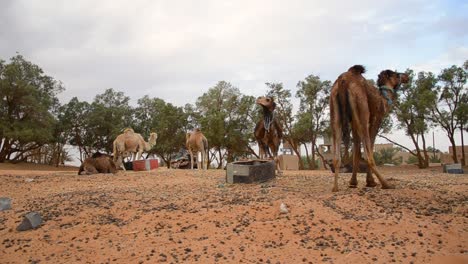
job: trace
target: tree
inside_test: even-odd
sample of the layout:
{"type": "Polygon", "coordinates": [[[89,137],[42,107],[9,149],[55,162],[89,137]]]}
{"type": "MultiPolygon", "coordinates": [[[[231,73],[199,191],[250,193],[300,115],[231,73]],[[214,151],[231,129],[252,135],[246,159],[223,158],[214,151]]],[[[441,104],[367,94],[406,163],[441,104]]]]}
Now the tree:
{"type": "Polygon", "coordinates": [[[437,81],[436,77],[431,73],[422,72],[418,73],[416,80],[412,70],[408,70],[407,73],[410,77],[410,81],[402,87],[402,91],[399,97],[398,103],[394,110],[395,115],[398,121],[398,125],[411,139],[414,145],[415,150],[406,149],[413,155],[417,157],[419,168],[428,168],[430,160],[428,153],[425,135],[432,125],[431,122],[428,122],[431,112],[436,104],[436,95],[434,91],[437,81]]]}
{"type": "Polygon", "coordinates": [[[113,140],[127,127],[131,127],[133,123],[132,118],[132,110],[129,104],[130,98],[122,92],[117,92],[111,88],[108,89],[102,94],[97,95],[91,105],[87,121],[87,127],[89,135],[93,138],[93,143],[92,147],[94,151],[103,151],[109,153],[111,153],[113,149],[113,140]]]}
{"type": "Polygon", "coordinates": [[[374,158],[377,165],[390,164],[396,165],[400,165],[402,162],[402,157],[394,158],[395,154],[399,152],[399,148],[385,148],[373,153],[374,154],[374,158]]]}
{"type": "Polygon", "coordinates": [[[44,73],[40,67],[28,61],[22,56],[18,54],[10,59],[10,64],[0,59],[0,162],[4,162],[7,160],[17,161],[26,160],[31,153],[42,146],[53,141],[53,134],[56,121],[52,113],[58,108],[59,102],[56,96],[58,93],[64,90],[62,84],[44,73]]]}
{"type": "Polygon", "coordinates": [[[148,95],[138,100],[138,106],[135,110],[135,125],[136,129],[145,135],[149,135],[152,131],[158,134],[157,144],[149,151],[149,154],[156,154],[163,160],[168,168],[170,167],[171,158],[174,153],[176,153],[185,146],[185,134],[187,127],[187,115],[182,107],[177,107],[158,98],[150,98],[148,95]]]}
{"type": "Polygon", "coordinates": [[[455,133],[457,129],[462,129],[462,136],[463,134],[463,126],[466,121],[466,115],[462,116],[466,110],[466,98],[468,90],[465,86],[467,79],[467,67],[458,67],[454,65],[449,68],[443,69],[438,78],[442,86],[437,86],[436,91],[438,95],[438,103],[432,110],[432,120],[442,127],[445,131],[453,148],[453,159],[455,163],[458,163],[457,152],[455,140],[455,133]]]}
{"type": "Polygon", "coordinates": [[[245,96],[240,93],[239,89],[224,81],[220,81],[213,87],[197,99],[195,111],[191,116],[196,119],[195,123],[199,124],[203,133],[207,138],[211,148],[215,151],[218,164],[218,168],[222,168],[224,159],[228,162],[232,161],[237,157],[244,156],[254,152],[250,146],[253,141],[253,131],[255,123],[253,119],[256,115],[254,98],[250,96],[245,96]]]}
{"type": "MultiPolygon", "coordinates": [[[[298,117],[298,124],[307,124],[305,128],[310,127],[310,131],[302,129],[302,131],[308,133],[311,146],[312,162],[309,158],[309,156],[307,152],[307,158],[310,169],[315,169],[315,158],[317,142],[317,138],[321,135],[323,135],[328,125],[328,119],[329,115],[326,110],[327,110],[329,103],[329,99],[331,87],[331,81],[321,81],[318,76],[310,75],[303,80],[298,82],[297,86],[298,90],[296,94],[296,97],[300,98],[300,105],[298,117]]],[[[304,128],[304,125],[297,127],[300,128],[304,128]]],[[[303,132],[302,135],[306,135],[303,132]]]]}
{"type": "Polygon", "coordinates": [[[77,97],[73,97],[68,103],[60,107],[58,118],[60,124],[61,124],[65,139],[68,144],[78,147],[79,153],[79,160],[82,162],[87,157],[91,155],[94,144],[94,138],[89,129],[89,118],[91,110],[91,106],[87,101],[80,102],[77,97]]]}

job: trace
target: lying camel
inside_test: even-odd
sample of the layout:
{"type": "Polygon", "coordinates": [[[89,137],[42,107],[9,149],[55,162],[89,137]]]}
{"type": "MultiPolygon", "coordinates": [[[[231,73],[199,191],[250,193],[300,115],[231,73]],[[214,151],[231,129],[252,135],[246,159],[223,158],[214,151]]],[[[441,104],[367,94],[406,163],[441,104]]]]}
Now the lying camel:
{"type": "Polygon", "coordinates": [[[98,152],[94,154],[89,158],[86,158],[81,165],[78,172],[78,175],[89,175],[101,173],[111,173],[115,174],[117,171],[117,167],[115,164],[111,155],[103,154],[98,152]]]}

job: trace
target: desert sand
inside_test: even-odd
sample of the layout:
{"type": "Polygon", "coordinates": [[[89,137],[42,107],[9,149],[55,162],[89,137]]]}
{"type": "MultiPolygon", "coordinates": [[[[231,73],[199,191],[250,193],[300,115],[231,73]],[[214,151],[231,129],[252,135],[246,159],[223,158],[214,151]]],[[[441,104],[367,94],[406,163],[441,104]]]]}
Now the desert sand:
{"type": "Polygon", "coordinates": [[[76,168],[58,169],[30,167],[21,168],[4,166],[0,168],[0,197],[9,197],[12,201],[12,209],[0,212],[0,263],[267,263],[468,263],[468,175],[443,174],[440,167],[420,170],[412,166],[381,168],[383,174],[397,189],[365,188],[365,174],[359,174],[359,188],[352,189],[346,188],[351,174],[340,174],[340,192],[331,193],[333,175],[327,171],[289,171],[269,182],[254,184],[226,184],[224,170],[192,171],[161,168],[146,172],[120,172],[116,174],[76,175],[76,168]],[[32,211],[40,212],[44,222],[38,229],[20,232],[16,230],[24,215],[32,211]],[[288,213],[279,211],[282,203],[286,206],[288,213]]]}

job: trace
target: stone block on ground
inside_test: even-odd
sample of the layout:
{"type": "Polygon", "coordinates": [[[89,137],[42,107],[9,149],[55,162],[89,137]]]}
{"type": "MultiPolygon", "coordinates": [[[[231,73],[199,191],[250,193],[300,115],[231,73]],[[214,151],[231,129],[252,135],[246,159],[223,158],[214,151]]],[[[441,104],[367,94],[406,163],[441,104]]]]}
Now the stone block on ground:
{"type": "Polygon", "coordinates": [[[249,161],[239,161],[228,164],[226,170],[226,183],[244,183],[263,182],[275,178],[275,162],[267,160],[251,160],[249,161]]]}
{"type": "Polygon", "coordinates": [[[454,164],[444,164],[443,168],[443,172],[451,174],[463,174],[464,172],[462,167],[460,163],[456,163],[454,164]]]}
{"type": "Polygon", "coordinates": [[[0,211],[8,210],[11,209],[11,199],[6,197],[0,197],[0,211]]]}
{"type": "Polygon", "coordinates": [[[23,220],[19,226],[17,227],[17,231],[24,231],[38,228],[42,223],[42,219],[39,213],[35,212],[30,212],[24,216],[23,220]]]}

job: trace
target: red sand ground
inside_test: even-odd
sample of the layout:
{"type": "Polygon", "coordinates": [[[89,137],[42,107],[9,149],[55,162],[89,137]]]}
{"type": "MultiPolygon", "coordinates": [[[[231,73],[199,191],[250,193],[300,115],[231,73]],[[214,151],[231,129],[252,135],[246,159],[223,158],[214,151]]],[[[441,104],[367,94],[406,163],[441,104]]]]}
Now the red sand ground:
{"type": "Polygon", "coordinates": [[[442,174],[440,168],[420,170],[410,166],[381,169],[386,178],[398,188],[394,190],[382,190],[378,188],[365,188],[365,175],[359,175],[359,188],[347,189],[350,174],[341,174],[339,193],[331,193],[332,177],[328,171],[285,171],[284,175],[266,183],[258,184],[225,184],[225,170],[198,171],[158,169],[150,172],[133,172],[87,176],[76,176],[76,168],[59,169],[28,167],[2,164],[0,168],[0,197],[12,198],[12,209],[0,212],[0,263],[194,263],[392,263],[468,263],[468,175],[442,174]],[[31,211],[39,211],[45,222],[39,229],[21,232],[15,231],[23,215],[31,211]],[[290,211],[286,214],[280,214],[280,203],[285,203],[290,211]]]}

